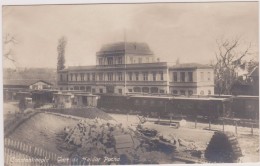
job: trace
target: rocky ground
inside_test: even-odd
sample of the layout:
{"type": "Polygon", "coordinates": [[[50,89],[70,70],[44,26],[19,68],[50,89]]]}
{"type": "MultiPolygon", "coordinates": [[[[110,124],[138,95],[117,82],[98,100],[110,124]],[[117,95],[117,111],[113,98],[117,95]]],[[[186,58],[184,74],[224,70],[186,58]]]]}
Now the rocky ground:
{"type": "MultiPolygon", "coordinates": [[[[143,126],[148,128],[155,129],[161,133],[166,136],[171,134],[188,142],[193,143],[197,146],[197,149],[205,150],[213,135],[215,131],[223,131],[223,126],[221,125],[211,124],[211,130],[208,130],[209,124],[205,123],[197,123],[197,127],[195,129],[195,123],[187,121],[185,126],[183,126],[177,129],[175,127],[162,125],[154,124],[155,119],[148,118],[146,123],[143,124],[143,126]]],[[[237,127],[237,138],[243,154],[243,157],[241,157],[241,162],[259,162],[259,129],[254,127],[254,135],[251,135],[251,128],[245,127],[237,127]]],[[[134,127],[139,123],[138,117],[134,115],[130,115],[110,114],[114,119],[121,123],[134,127]]],[[[235,133],[235,126],[229,125],[225,125],[225,131],[227,131],[235,133]]]]}

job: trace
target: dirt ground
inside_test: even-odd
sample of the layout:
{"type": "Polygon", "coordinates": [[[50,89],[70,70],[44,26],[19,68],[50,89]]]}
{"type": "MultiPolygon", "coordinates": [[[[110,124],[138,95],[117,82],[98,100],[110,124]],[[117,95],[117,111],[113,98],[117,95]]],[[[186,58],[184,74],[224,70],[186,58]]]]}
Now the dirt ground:
{"type": "MultiPolygon", "coordinates": [[[[164,135],[174,134],[177,137],[189,142],[195,142],[199,149],[205,150],[209,142],[215,131],[223,131],[223,126],[221,125],[211,124],[211,130],[208,130],[210,124],[202,123],[197,123],[197,127],[195,129],[195,123],[187,121],[185,126],[183,126],[177,129],[171,126],[166,126],[162,125],[154,124],[155,119],[148,118],[146,123],[144,123],[144,127],[155,129],[164,135]]],[[[243,154],[243,157],[241,157],[241,162],[259,162],[259,129],[254,127],[252,136],[251,132],[251,128],[245,127],[237,127],[237,138],[243,154]]],[[[135,127],[139,122],[138,116],[132,115],[110,114],[112,117],[120,123],[133,127],[135,127]]],[[[235,132],[235,126],[229,125],[225,125],[225,131],[235,132]]]]}

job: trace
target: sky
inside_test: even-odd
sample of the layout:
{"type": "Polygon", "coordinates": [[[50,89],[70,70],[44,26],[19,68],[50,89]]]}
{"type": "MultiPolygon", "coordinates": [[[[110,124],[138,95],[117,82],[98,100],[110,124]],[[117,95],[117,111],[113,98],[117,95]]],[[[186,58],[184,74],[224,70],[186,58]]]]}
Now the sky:
{"type": "MultiPolygon", "coordinates": [[[[246,47],[251,43],[251,56],[258,57],[258,2],[224,2],[212,3],[161,3],[139,4],[105,4],[71,5],[48,5],[26,6],[3,6],[3,37],[7,34],[14,36],[18,43],[14,45],[10,44],[4,46],[4,50],[10,48],[14,50],[12,57],[16,60],[16,66],[21,67],[43,67],[56,68],[57,60],[57,47],[59,38],[65,36],[68,41],[65,52],[66,66],[83,65],[95,65],[96,62],[95,57],[96,53],[104,44],[116,42],[124,40],[124,31],[126,35],[126,41],[137,42],[146,42],[154,53],[161,61],[174,62],[179,59],[180,63],[198,63],[207,64],[213,59],[217,50],[216,40],[225,39],[232,40],[235,38],[240,38],[240,43],[239,47],[242,49],[246,47]]],[[[3,59],[3,67],[10,67],[13,65],[10,61],[3,59]]]]}

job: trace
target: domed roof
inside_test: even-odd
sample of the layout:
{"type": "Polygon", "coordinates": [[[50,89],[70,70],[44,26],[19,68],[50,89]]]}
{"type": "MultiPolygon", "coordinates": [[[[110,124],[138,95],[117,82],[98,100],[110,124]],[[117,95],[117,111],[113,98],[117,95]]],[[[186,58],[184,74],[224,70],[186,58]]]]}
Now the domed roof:
{"type": "Polygon", "coordinates": [[[149,44],[144,43],[130,42],[120,42],[116,43],[109,44],[102,46],[102,47],[98,53],[97,51],[97,55],[101,55],[114,54],[118,53],[119,54],[125,54],[123,53],[129,54],[146,55],[153,55],[153,53],[150,49],[148,45],[149,44]]]}

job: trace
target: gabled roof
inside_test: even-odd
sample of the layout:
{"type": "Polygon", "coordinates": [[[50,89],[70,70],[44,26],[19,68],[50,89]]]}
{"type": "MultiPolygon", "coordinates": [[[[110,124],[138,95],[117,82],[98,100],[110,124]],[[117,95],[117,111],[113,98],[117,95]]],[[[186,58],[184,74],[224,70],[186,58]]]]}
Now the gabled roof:
{"type": "Polygon", "coordinates": [[[251,77],[259,77],[259,68],[257,65],[249,74],[248,76],[251,77]]]}
{"type": "Polygon", "coordinates": [[[183,64],[178,64],[171,67],[169,68],[174,69],[189,69],[187,68],[192,69],[198,69],[209,68],[213,68],[211,66],[197,63],[181,63],[183,64]]]}
{"type": "Polygon", "coordinates": [[[117,52],[129,54],[147,55],[153,55],[153,53],[150,49],[147,43],[128,42],[127,42],[116,42],[118,43],[107,44],[103,46],[102,47],[98,53],[97,51],[97,55],[103,55],[117,52]]]}
{"type": "Polygon", "coordinates": [[[50,85],[54,85],[53,84],[49,82],[53,82],[53,80],[49,80],[47,81],[43,80],[27,79],[6,79],[4,80],[3,81],[3,85],[11,85],[16,86],[14,85],[25,86],[29,86],[38,82],[43,82],[50,85]]]}

